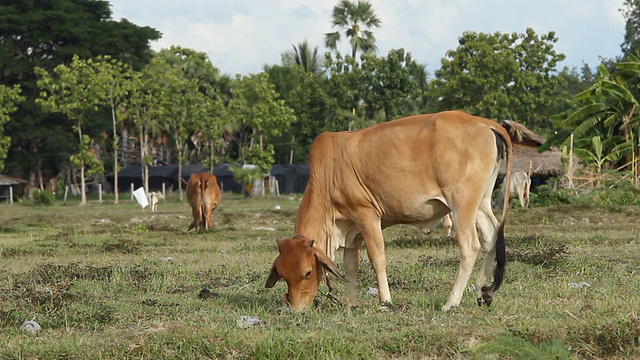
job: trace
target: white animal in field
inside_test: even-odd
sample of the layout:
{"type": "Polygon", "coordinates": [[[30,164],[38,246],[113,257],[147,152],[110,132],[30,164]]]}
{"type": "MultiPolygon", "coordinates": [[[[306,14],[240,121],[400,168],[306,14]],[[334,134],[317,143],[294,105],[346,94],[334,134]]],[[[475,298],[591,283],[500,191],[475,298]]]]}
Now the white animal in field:
{"type": "MultiPolygon", "coordinates": [[[[524,208],[528,208],[529,204],[529,198],[530,192],[531,180],[527,172],[520,171],[516,171],[511,174],[511,179],[509,195],[509,199],[518,198],[521,206],[524,208]]],[[[500,191],[496,199],[496,207],[500,207],[502,204],[504,199],[505,187],[503,186],[500,191]]]]}
{"type": "Polygon", "coordinates": [[[151,209],[152,212],[158,211],[158,208],[157,208],[159,200],[163,200],[164,196],[161,192],[157,191],[153,191],[149,193],[149,202],[151,209]]]}
{"type": "MultiPolygon", "coordinates": [[[[443,227],[447,237],[451,237],[453,224],[451,213],[445,215],[442,221],[443,227]]],[[[431,228],[430,229],[429,224],[416,224],[416,228],[417,227],[425,234],[430,234],[436,228],[431,228]]]]}

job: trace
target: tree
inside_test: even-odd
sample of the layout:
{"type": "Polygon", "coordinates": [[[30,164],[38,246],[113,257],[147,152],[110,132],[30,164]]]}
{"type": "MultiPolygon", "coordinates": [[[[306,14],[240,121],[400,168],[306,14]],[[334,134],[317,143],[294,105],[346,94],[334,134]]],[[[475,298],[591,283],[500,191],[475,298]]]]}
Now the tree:
{"type": "Polygon", "coordinates": [[[419,108],[418,100],[421,96],[418,87],[424,78],[415,78],[414,75],[422,76],[420,65],[412,59],[411,54],[402,49],[390,50],[386,57],[378,57],[372,54],[363,55],[361,65],[366,91],[363,99],[366,105],[366,117],[371,119],[379,115],[382,120],[389,120],[416,113],[419,108]]]}
{"type": "MultiPolygon", "coordinates": [[[[66,117],[59,113],[48,113],[35,103],[39,93],[34,67],[39,67],[51,72],[59,64],[69,65],[74,54],[83,59],[93,58],[100,55],[109,55],[139,70],[152,58],[149,42],[160,38],[160,33],[153,28],[137,26],[125,20],[112,21],[109,1],[81,0],[52,0],[46,1],[14,0],[0,2],[0,83],[11,86],[19,84],[25,99],[5,128],[7,135],[12,138],[6,165],[13,171],[24,171],[33,174],[40,165],[45,166],[54,175],[68,162],[69,154],[75,151],[77,147],[73,130],[69,128],[66,117]]],[[[95,127],[96,132],[106,131],[95,127]]],[[[93,138],[98,134],[90,133],[93,138]]]]}
{"type": "Polygon", "coordinates": [[[493,34],[466,32],[459,39],[459,46],[454,50],[448,51],[440,69],[436,71],[432,89],[432,98],[437,100],[437,110],[460,109],[482,116],[495,119],[513,119],[524,123],[530,127],[539,128],[550,127],[549,116],[568,108],[564,79],[556,74],[557,63],[566,57],[562,54],[556,53],[553,46],[557,39],[553,31],[539,37],[530,27],[525,34],[505,34],[497,32],[493,34]]]}
{"type": "Polygon", "coordinates": [[[625,0],[621,8],[619,9],[625,19],[625,31],[624,40],[621,45],[621,49],[624,57],[631,55],[635,55],[640,48],[640,0],[625,0]]]}
{"type": "Polygon", "coordinates": [[[42,106],[45,111],[52,112],[59,112],[67,116],[75,124],[71,127],[77,132],[79,143],[79,152],[71,156],[70,160],[80,168],[81,190],[81,205],[87,205],[85,179],[85,171],[87,166],[94,172],[100,172],[102,165],[91,152],[89,146],[91,142],[88,136],[82,133],[82,127],[88,113],[92,110],[96,110],[99,103],[99,88],[93,83],[93,71],[87,61],[81,60],[78,56],[74,56],[69,66],[59,65],[54,69],[54,74],[52,75],[42,68],[35,68],[35,72],[39,76],[38,85],[42,90],[40,98],[35,101],[42,106]]]}
{"type": "Polygon", "coordinates": [[[303,68],[305,72],[316,74],[321,74],[322,72],[321,61],[318,55],[318,47],[314,47],[312,51],[306,39],[304,42],[300,43],[296,46],[292,44],[293,51],[282,53],[282,64],[285,66],[297,65],[303,68]]]}
{"type": "Polygon", "coordinates": [[[298,66],[272,66],[266,68],[265,72],[269,75],[269,81],[274,84],[276,90],[287,106],[294,111],[296,119],[287,130],[283,131],[281,135],[275,138],[275,163],[303,163],[307,161],[311,142],[322,132],[328,130],[328,123],[335,112],[335,101],[327,93],[326,85],[327,78],[308,72],[298,66]]]}
{"type": "Polygon", "coordinates": [[[594,84],[586,90],[576,96],[577,110],[556,116],[553,120],[557,130],[555,135],[549,138],[542,148],[542,151],[551,145],[560,143],[566,145],[572,134],[578,147],[583,148],[592,147],[592,156],[583,151],[577,151],[588,161],[595,162],[598,172],[605,162],[615,164],[625,157],[630,157],[623,165],[631,164],[631,170],[636,179],[638,174],[637,162],[640,120],[640,97],[638,93],[634,93],[640,80],[640,57],[630,55],[627,61],[617,63],[617,73],[610,73],[604,64],[599,66],[599,74],[594,84]],[[601,154],[610,154],[605,157],[601,154]]]}
{"type": "Polygon", "coordinates": [[[112,122],[113,150],[114,193],[114,205],[119,203],[118,181],[119,161],[118,163],[119,138],[117,129],[119,109],[122,105],[132,86],[131,69],[120,61],[113,59],[109,56],[100,56],[93,60],[88,60],[88,64],[91,68],[91,78],[89,79],[97,89],[97,95],[101,104],[106,106],[110,109],[112,122]]]}
{"type": "Polygon", "coordinates": [[[241,141],[240,148],[240,159],[242,163],[248,163],[256,165],[263,174],[269,171],[271,166],[274,162],[274,146],[269,141],[283,133],[295,119],[294,111],[286,106],[283,100],[279,98],[273,84],[270,83],[266,72],[242,77],[238,76],[234,82],[234,96],[229,105],[229,115],[238,123],[246,128],[248,137],[241,141]],[[257,140],[258,144],[254,144],[257,140]]]}
{"type": "Polygon", "coordinates": [[[173,45],[170,49],[163,49],[157,54],[182,76],[176,76],[174,80],[178,94],[170,105],[167,131],[173,137],[178,154],[179,178],[179,193],[182,200],[181,168],[182,162],[186,157],[187,141],[191,138],[203,155],[198,161],[204,160],[213,169],[218,151],[224,153],[226,146],[223,138],[226,132],[232,132],[236,130],[235,124],[226,116],[225,104],[230,96],[228,86],[227,77],[220,74],[219,70],[212,64],[205,53],[173,45]]]}
{"type": "Polygon", "coordinates": [[[20,87],[16,85],[12,87],[7,87],[0,84],[0,172],[4,171],[4,162],[7,156],[8,149],[10,144],[10,137],[5,135],[4,126],[10,119],[10,114],[17,110],[17,104],[24,101],[24,97],[20,95],[21,91],[20,87]]]}
{"type": "Polygon", "coordinates": [[[325,34],[325,45],[330,49],[337,50],[337,44],[341,37],[340,30],[344,30],[345,37],[349,39],[351,50],[351,56],[355,59],[358,52],[368,53],[375,52],[377,48],[375,37],[371,29],[380,27],[381,20],[376,16],[371,4],[365,0],[360,0],[356,3],[348,0],[342,0],[334,7],[332,15],[332,27],[338,27],[337,31],[325,34]]]}
{"type": "Polygon", "coordinates": [[[133,124],[137,129],[140,145],[140,159],[142,171],[142,181],[145,192],[149,192],[148,177],[149,179],[148,166],[152,164],[152,159],[150,155],[150,144],[153,138],[160,135],[166,126],[162,121],[169,111],[170,105],[179,94],[176,90],[175,75],[176,71],[160,57],[156,57],[140,72],[133,72],[132,77],[132,87],[128,98],[125,103],[125,111],[122,115],[133,124]]]}

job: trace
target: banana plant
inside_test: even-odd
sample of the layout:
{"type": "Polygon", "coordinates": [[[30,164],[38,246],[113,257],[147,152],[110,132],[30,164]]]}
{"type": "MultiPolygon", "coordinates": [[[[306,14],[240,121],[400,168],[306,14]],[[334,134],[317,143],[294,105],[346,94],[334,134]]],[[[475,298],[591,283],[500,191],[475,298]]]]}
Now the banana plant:
{"type": "Polygon", "coordinates": [[[606,163],[613,163],[620,159],[623,154],[629,151],[632,146],[631,142],[624,142],[616,144],[615,143],[617,139],[613,138],[602,140],[598,134],[590,139],[590,149],[584,148],[574,148],[574,154],[596,169],[596,173],[599,174],[606,163]],[[605,154],[604,148],[612,148],[612,150],[605,154]]]}

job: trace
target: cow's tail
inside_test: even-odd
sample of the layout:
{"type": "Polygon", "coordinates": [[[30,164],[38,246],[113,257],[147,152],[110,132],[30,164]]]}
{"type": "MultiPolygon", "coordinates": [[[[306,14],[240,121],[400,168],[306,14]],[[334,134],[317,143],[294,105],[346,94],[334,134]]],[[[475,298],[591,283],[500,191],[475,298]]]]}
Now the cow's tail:
{"type": "Polygon", "coordinates": [[[207,219],[206,204],[207,204],[206,197],[208,185],[208,180],[205,179],[205,180],[200,183],[200,217],[202,229],[208,229],[207,223],[207,219]]]}
{"type": "MultiPolygon", "coordinates": [[[[491,286],[491,292],[497,291],[500,287],[503,281],[506,264],[506,246],[504,232],[505,225],[510,203],[509,198],[505,193],[503,200],[503,207],[502,214],[498,228],[495,246],[496,265],[493,276],[493,282],[491,286]]],[[[511,139],[507,131],[503,127],[500,126],[493,129],[496,135],[499,157],[498,158],[499,163],[504,158],[506,162],[506,171],[504,185],[504,189],[509,189],[510,187],[512,168],[512,144],[511,139]]]]}

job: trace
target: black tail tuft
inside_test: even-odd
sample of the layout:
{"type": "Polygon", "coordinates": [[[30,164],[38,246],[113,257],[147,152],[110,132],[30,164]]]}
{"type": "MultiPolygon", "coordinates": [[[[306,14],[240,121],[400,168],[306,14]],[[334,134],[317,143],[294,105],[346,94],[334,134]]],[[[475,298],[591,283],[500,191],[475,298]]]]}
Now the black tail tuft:
{"type": "Polygon", "coordinates": [[[492,285],[492,289],[494,292],[499,289],[503,281],[506,264],[506,248],[504,232],[504,227],[505,225],[503,221],[498,228],[498,234],[495,246],[496,254],[496,266],[494,270],[494,280],[492,285]]]}

